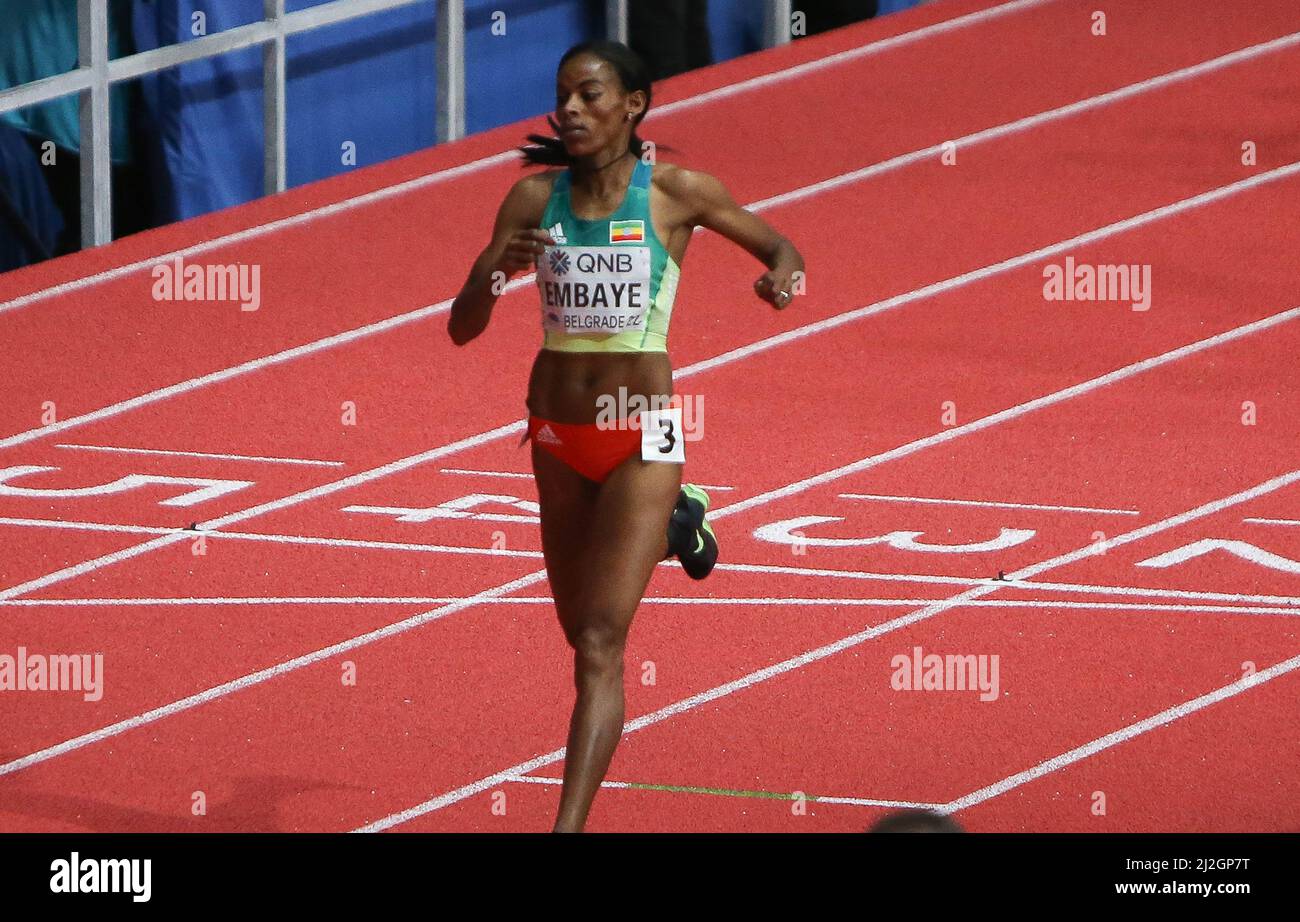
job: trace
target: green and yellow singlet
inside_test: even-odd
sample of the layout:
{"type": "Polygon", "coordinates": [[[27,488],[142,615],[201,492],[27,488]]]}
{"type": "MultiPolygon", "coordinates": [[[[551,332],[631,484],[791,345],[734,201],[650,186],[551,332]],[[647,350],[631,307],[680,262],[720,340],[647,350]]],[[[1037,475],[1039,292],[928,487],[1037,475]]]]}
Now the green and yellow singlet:
{"type": "Polygon", "coordinates": [[[621,206],[606,218],[591,221],[573,216],[570,198],[570,173],[567,169],[557,177],[543,215],[542,227],[557,241],[538,258],[537,281],[541,297],[544,349],[571,352],[666,352],[668,328],[680,272],[653,229],[650,212],[651,165],[639,158],[621,206]]]}

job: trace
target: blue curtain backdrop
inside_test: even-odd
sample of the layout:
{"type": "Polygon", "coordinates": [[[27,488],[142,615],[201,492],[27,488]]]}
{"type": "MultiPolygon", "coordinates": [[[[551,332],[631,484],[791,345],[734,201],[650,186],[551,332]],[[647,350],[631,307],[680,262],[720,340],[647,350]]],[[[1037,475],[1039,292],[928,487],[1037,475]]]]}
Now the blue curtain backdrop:
{"type": "MultiPolygon", "coordinates": [[[[399,156],[435,144],[435,1],[430,0],[291,38],[287,43],[287,158],[290,187],[399,156]],[[344,145],[355,144],[355,165],[344,162],[344,145]]],[[[159,135],[161,218],[177,220],[248,201],[263,195],[261,51],[252,49],[177,67],[141,80],[146,107],[159,135]]],[[[555,62],[566,47],[603,31],[601,0],[466,0],[466,131],[475,132],[551,111],[555,62]]],[[[166,0],[133,0],[133,32],[138,51],[191,40],[200,29],[207,35],[262,19],[262,0],[166,0]]],[[[763,7],[752,0],[711,0],[709,15],[716,61],[755,51],[760,45],[763,7]]],[[[914,4],[917,0],[880,0],[881,13],[914,4]]],[[[290,11],[317,5],[323,0],[287,0],[290,11]]]]}

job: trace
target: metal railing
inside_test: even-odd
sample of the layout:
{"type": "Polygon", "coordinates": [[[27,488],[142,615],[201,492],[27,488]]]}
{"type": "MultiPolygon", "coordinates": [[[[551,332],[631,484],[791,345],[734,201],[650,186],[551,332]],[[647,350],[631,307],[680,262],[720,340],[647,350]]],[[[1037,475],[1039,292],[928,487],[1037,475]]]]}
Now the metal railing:
{"type": "MultiPolygon", "coordinates": [[[[0,113],[36,105],[74,93],[79,94],[81,223],[83,247],[97,246],[112,241],[109,90],[112,85],[184,64],[260,45],[263,53],[264,187],[266,195],[286,189],[286,37],[430,0],[335,0],[287,14],[284,0],[263,0],[263,21],[109,61],[107,0],[78,0],[78,69],[0,91],[0,113]]],[[[465,0],[436,0],[437,142],[457,139],[465,134],[465,0]]],[[[769,46],[790,42],[791,0],[765,0],[764,45],[769,46]]],[[[614,41],[628,41],[628,0],[605,0],[606,35],[614,41]]]]}

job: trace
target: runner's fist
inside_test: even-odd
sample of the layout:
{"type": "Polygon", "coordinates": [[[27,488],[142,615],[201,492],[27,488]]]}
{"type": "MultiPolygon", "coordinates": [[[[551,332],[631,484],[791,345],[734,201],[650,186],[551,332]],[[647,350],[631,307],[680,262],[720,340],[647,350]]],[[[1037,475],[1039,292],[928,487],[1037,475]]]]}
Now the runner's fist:
{"type": "Polygon", "coordinates": [[[511,276],[534,267],[536,259],[543,253],[545,247],[555,245],[555,242],[547,231],[540,229],[525,229],[516,232],[511,236],[499,261],[497,267],[511,276]]]}
{"type": "Polygon", "coordinates": [[[770,270],[758,279],[755,283],[755,290],[759,297],[770,303],[778,309],[783,309],[789,305],[792,299],[793,286],[792,273],[770,270]]]}

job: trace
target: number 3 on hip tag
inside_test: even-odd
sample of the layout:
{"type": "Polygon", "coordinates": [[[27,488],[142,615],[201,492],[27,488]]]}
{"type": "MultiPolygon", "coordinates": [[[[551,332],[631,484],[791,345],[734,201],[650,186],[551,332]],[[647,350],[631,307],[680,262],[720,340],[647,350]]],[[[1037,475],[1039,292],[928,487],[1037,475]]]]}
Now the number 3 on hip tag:
{"type": "Polygon", "coordinates": [[[640,414],[640,426],[642,435],[641,448],[641,456],[643,460],[685,463],[684,450],[684,441],[682,435],[682,407],[668,407],[662,409],[645,411],[640,414]]]}

